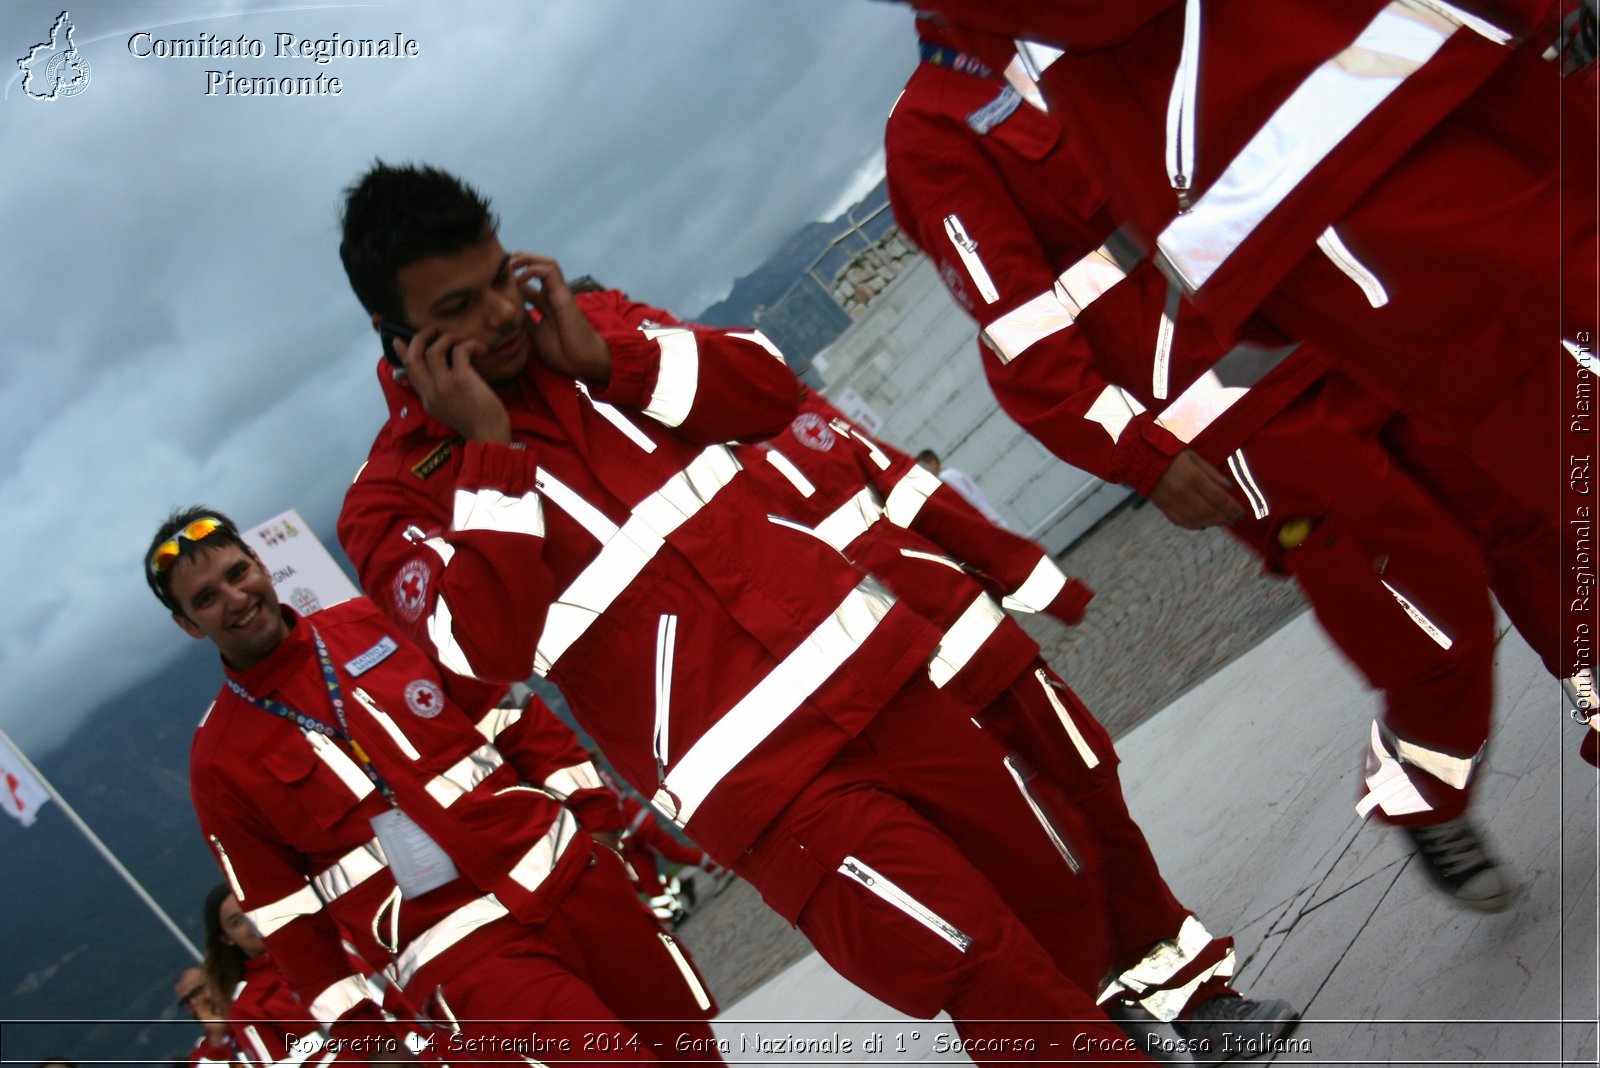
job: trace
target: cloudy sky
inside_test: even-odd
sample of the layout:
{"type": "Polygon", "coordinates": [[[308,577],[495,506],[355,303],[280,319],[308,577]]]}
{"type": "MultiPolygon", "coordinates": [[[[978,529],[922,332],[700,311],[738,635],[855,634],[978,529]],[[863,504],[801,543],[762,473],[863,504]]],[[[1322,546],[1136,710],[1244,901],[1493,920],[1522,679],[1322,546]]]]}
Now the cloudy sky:
{"type": "Polygon", "coordinates": [[[0,214],[5,230],[0,445],[0,582],[7,608],[0,620],[0,724],[36,756],[58,742],[95,704],[184,650],[185,641],[143,586],[140,557],[151,531],[171,507],[203,500],[249,525],[296,506],[328,541],[341,497],[384,415],[373,369],[378,347],[346,284],[335,253],[338,191],[373,158],[425,160],[466,175],[495,199],[506,244],[556,255],[571,276],[588,272],[640,298],[690,314],[717,300],[798,225],[837,214],[879,176],[883,119],[916,58],[908,8],[869,0],[537,0],[280,5],[189,0],[72,4],[73,42],[89,69],[89,85],[74,96],[31,100],[15,62],[48,37],[61,5],[9,0],[0,11],[6,60],[0,114],[0,214]],[[416,59],[274,59],[276,36],[368,38],[401,35],[418,43],[416,59]],[[245,76],[338,77],[341,95],[290,98],[207,95],[209,69],[245,76]],[[201,36],[261,41],[265,57],[164,58],[131,53],[201,36]]]}

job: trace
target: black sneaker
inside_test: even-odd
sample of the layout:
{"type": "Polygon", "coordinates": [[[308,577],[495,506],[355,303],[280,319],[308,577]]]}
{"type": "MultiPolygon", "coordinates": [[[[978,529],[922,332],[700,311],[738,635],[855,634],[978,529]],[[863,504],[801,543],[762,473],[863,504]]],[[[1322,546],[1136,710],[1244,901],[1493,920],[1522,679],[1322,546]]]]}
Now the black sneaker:
{"type": "Polygon", "coordinates": [[[1206,1000],[1196,1007],[1189,1020],[1175,1026],[1196,1066],[1215,1066],[1233,1057],[1251,1058],[1269,1055],[1283,1050],[1282,1041],[1298,1023],[1301,1015],[1284,1000],[1251,1000],[1235,994],[1224,994],[1206,1000]]]}
{"type": "Polygon", "coordinates": [[[1195,1063],[1187,1050],[1188,1042],[1179,1035],[1173,1024],[1161,1021],[1138,1004],[1114,999],[1099,1006],[1111,1021],[1135,1042],[1138,1051],[1155,1063],[1189,1065],[1195,1063]]]}
{"type": "Polygon", "coordinates": [[[1402,828],[1415,844],[1425,872],[1432,882],[1462,905],[1485,912],[1498,912],[1506,907],[1512,897],[1512,887],[1501,866],[1487,852],[1480,834],[1469,819],[1464,816],[1444,823],[1428,826],[1402,828]]]}

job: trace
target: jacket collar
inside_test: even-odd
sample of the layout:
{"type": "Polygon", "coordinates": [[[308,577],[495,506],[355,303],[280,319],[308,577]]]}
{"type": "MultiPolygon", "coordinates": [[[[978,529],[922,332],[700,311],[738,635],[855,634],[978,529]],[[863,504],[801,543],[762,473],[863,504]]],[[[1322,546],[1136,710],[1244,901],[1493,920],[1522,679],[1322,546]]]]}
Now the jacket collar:
{"type": "Polygon", "coordinates": [[[268,656],[252,667],[243,671],[237,671],[223,659],[225,674],[254,697],[263,697],[278,689],[296,672],[302,669],[307,659],[315,660],[315,649],[310,625],[303,625],[299,616],[290,608],[280,605],[280,610],[289,627],[288,634],[268,656]]]}

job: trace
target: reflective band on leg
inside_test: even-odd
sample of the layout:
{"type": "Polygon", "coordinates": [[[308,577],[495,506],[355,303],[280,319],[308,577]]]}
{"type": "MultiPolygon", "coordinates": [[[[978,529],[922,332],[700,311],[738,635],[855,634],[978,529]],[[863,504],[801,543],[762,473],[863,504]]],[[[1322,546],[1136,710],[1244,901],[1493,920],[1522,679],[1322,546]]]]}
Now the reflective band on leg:
{"type": "Polygon", "coordinates": [[[1453,639],[1435,624],[1410,601],[1384,579],[1383,584],[1406,613],[1427,636],[1443,649],[1448,650],[1453,646],[1453,639]]]}
{"type": "Polygon", "coordinates": [[[980,594],[942,636],[928,667],[929,676],[936,687],[943,688],[969,662],[982,645],[1006,617],[1000,607],[986,594],[980,594]]]}
{"type": "Polygon", "coordinates": [[[679,826],[687,824],[712,790],[869,639],[896,600],[877,580],[867,577],[809,635],[690,747],[652,798],[655,807],[679,826]]]}
{"type": "Polygon", "coordinates": [[[1049,556],[1045,554],[1038,562],[1028,576],[1016,590],[1002,599],[1003,607],[1015,611],[1034,613],[1044,612],[1066,586],[1067,577],[1049,556]]]}
{"type": "Polygon", "coordinates": [[[855,857],[846,857],[837,872],[857,881],[881,899],[916,921],[963,953],[971,946],[972,939],[889,880],[855,857]]]}
{"type": "Polygon", "coordinates": [[[1100,759],[1084,738],[1069,711],[1056,695],[1054,683],[1043,669],[1035,669],[1034,673],[1064,730],[1070,738],[1087,768],[1092,769],[1099,765],[1100,759]]]}
{"type": "Polygon", "coordinates": [[[1006,756],[1003,763],[1026,803],[1060,856],[1074,874],[1081,872],[1082,864],[1067,842],[1064,834],[1030,788],[1014,756],[1006,756]]]}
{"type": "Polygon", "coordinates": [[[1176,937],[1158,943],[1143,958],[1112,981],[1097,999],[1102,1005],[1116,997],[1136,1002],[1162,1022],[1171,1022],[1177,1018],[1196,989],[1213,976],[1227,980],[1234,974],[1235,956],[1231,948],[1216,965],[1201,970],[1180,987],[1169,989],[1163,988],[1202,955],[1215,939],[1193,915],[1185,918],[1176,937]]]}
{"type": "Polygon", "coordinates": [[[1337,268],[1358,285],[1372,307],[1378,308],[1387,304],[1389,299],[1386,290],[1376,275],[1356,258],[1343,243],[1334,228],[1330,227],[1317,239],[1317,245],[1337,268]]]}
{"type": "Polygon", "coordinates": [[[1383,745],[1379,724],[1374,720],[1371,729],[1371,748],[1367,755],[1365,776],[1368,792],[1357,804],[1356,809],[1359,817],[1364,819],[1376,808],[1381,807],[1385,814],[1393,817],[1422,812],[1431,811],[1432,807],[1421,795],[1401,764],[1383,745]]]}
{"type": "Polygon", "coordinates": [[[659,343],[660,353],[655,389],[643,410],[645,414],[670,427],[680,426],[689,417],[697,392],[699,364],[698,344],[694,332],[685,328],[659,328],[640,331],[648,338],[659,343]]]}
{"type": "Polygon", "coordinates": [[[412,940],[395,962],[395,976],[402,989],[406,987],[419,970],[467,936],[483,926],[508,915],[508,910],[491,895],[485,895],[456,910],[412,940]]]}
{"type": "Polygon", "coordinates": [[[294,892],[274,902],[246,911],[246,917],[262,938],[270,937],[291,922],[303,916],[312,915],[322,910],[322,902],[311,885],[307,884],[294,892]]]}
{"type": "Polygon", "coordinates": [[[704,1011],[710,1008],[711,1000],[699,978],[673,938],[665,932],[658,931],[658,936],[692,993],[700,1010],[704,1011]]]}
{"type": "Polygon", "coordinates": [[[363,975],[350,975],[332,984],[316,997],[308,1007],[309,1014],[320,1023],[329,1024],[338,1020],[353,1008],[365,1001],[372,1001],[370,987],[363,975]]]}

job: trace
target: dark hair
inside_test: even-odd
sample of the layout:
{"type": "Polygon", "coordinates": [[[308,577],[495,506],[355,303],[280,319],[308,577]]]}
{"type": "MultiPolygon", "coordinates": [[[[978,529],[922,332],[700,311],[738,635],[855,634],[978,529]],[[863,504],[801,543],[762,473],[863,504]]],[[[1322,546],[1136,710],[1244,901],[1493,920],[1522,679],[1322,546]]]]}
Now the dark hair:
{"type": "Polygon", "coordinates": [[[147,583],[157,598],[173,613],[185,614],[171,593],[172,569],[171,565],[158,575],[150,566],[150,559],[157,547],[196,520],[209,517],[220,521],[223,525],[201,542],[192,542],[179,538],[179,555],[204,553],[225,545],[236,545],[248,554],[255,555],[244,541],[233,521],[219,511],[198,505],[182,510],[174,511],[158,529],[141,560],[141,564],[147,583]]]}
{"type": "Polygon", "coordinates": [[[456,253],[498,230],[498,221],[487,198],[458,178],[436,168],[411,164],[391,166],[378,159],[364,175],[344,190],[339,254],[352,288],[366,311],[403,323],[405,318],[395,277],[402,268],[426,257],[456,253]]]}
{"type": "Polygon", "coordinates": [[[228,883],[217,884],[207,895],[204,903],[203,920],[206,933],[203,969],[218,1015],[225,1018],[234,992],[244,977],[247,956],[241,948],[227,941],[220,917],[221,904],[234,893],[228,883]]]}
{"type": "Polygon", "coordinates": [[[920,451],[915,458],[916,462],[920,463],[926,460],[931,460],[938,463],[940,460],[939,454],[931,448],[927,448],[920,451]]]}

